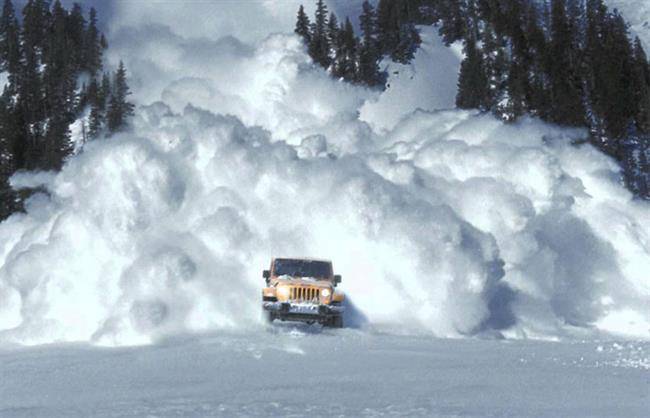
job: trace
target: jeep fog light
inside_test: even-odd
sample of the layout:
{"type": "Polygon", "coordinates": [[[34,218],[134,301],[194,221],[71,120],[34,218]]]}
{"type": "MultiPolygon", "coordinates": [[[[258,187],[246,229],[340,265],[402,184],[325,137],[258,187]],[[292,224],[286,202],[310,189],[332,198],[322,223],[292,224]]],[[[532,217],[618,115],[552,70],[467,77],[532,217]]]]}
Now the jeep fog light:
{"type": "Polygon", "coordinates": [[[321,295],[326,298],[330,296],[331,292],[330,289],[325,288],[325,289],[322,290],[321,295]]]}

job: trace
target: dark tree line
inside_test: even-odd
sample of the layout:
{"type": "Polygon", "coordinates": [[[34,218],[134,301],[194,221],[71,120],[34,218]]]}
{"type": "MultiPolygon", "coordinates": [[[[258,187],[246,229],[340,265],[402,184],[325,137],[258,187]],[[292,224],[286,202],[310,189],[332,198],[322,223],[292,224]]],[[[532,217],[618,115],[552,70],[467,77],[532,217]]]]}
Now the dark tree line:
{"type": "Polygon", "coordinates": [[[610,11],[602,0],[552,0],[545,2],[530,0],[449,0],[427,2],[440,23],[440,31],[447,42],[463,40],[466,54],[459,76],[457,106],[461,108],[477,108],[491,111],[506,121],[513,121],[525,114],[535,115],[544,120],[567,126],[588,127],[592,144],[622,163],[627,186],[638,196],[650,198],[650,172],[647,160],[650,147],[650,65],[639,39],[631,39],[627,24],[617,10],[610,11]]]}
{"type": "Polygon", "coordinates": [[[328,13],[327,7],[322,0],[316,2],[316,11],[312,23],[301,5],[298,11],[295,32],[302,37],[314,62],[329,70],[334,77],[372,87],[383,85],[386,76],[380,69],[379,62],[385,56],[390,56],[392,60],[402,63],[410,62],[421,41],[418,32],[415,28],[417,9],[412,8],[412,2],[408,0],[380,0],[376,9],[367,0],[363,4],[359,18],[361,35],[357,36],[350,20],[340,21],[334,13],[328,13]]]}
{"type": "Polygon", "coordinates": [[[29,0],[23,8],[21,24],[11,0],[5,0],[0,18],[0,71],[6,76],[7,82],[0,98],[0,220],[22,208],[22,200],[28,192],[18,193],[9,188],[9,177],[18,170],[59,170],[73,150],[70,126],[90,108],[89,126],[84,126],[84,139],[92,139],[124,128],[128,117],[133,114],[133,105],[127,101],[129,90],[126,81],[126,72],[122,64],[114,74],[103,72],[102,55],[108,44],[98,28],[96,11],[91,8],[87,20],[80,5],[75,3],[69,11],[57,0],[53,4],[46,0],[29,0]],[[79,80],[83,77],[89,78],[89,82],[79,87],[79,80]]]}
{"type": "Polygon", "coordinates": [[[650,63],[639,39],[631,39],[626,22],[616,10],[610,11],[601,0],[379,0],[376,10],[366,0],[359,19],[362,32],[360,39],[356,37],[349,21],[339,24],[334,14],[327,17],[327,10],[322,0],[317,3],[316,15],[312,24],[301,6],[295,31],[307,42],[310,57],[337,77],[370,86],[382,85],[385,78],[377,65],[383,56],[390,56],[394,61],[408,63],[421,42],[414,25],[436,24],[443,39],[448,45],[459,40],[464,44],[465,57],[461,65],[456,103],[459,108],[473,108],[492,112],[505,121],[514,121],[524,115],[532,115],[560,125],[589,128],[591,143],[621,163],[627,186],[638,196],[650,199],[650,63]]]}

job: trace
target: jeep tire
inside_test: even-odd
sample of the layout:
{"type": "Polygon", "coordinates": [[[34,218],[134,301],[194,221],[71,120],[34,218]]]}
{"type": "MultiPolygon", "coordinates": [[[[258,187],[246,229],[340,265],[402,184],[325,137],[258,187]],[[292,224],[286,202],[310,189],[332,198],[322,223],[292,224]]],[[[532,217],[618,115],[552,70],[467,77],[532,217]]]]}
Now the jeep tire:
{"type": "Polygon", "coordinates": [[[326,326],[333,328],[343,328],[343,318],[340,314],[335,316],[331,317],[327,323],[326,326]]]}
{"type": "Polygon", "coordinates": [[[275,315],[273,312],[267,311],[265,312],[264,313],[264,318],[266,323],[270,324],[274,321],[275,317],[275,315]]]}

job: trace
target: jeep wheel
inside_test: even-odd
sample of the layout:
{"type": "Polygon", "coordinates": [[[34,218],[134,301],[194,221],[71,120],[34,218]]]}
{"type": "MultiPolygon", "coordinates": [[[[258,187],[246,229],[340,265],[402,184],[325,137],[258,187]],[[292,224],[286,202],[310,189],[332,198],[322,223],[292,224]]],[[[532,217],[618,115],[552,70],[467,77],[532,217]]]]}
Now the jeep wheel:
{"type": "Polygon", "coordinates": [[[342,316],[338,315],[339,316],[334,316],[327,322],[327,326],[333,328],[343,328],[343,320],[342,316]]]}
{"type": "Polygon", "coordinates": [[[275,317],[274,313],[272,312],[266,311],[268,312],[264,312],[264,317],[267,323],[271,324],[274,321],[275,317]]]}

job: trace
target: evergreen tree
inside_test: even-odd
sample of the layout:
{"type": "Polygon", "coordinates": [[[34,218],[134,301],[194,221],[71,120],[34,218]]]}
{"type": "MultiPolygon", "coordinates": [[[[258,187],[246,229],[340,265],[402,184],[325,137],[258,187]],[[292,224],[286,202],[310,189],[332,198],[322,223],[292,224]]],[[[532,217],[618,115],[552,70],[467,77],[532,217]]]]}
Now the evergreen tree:
{"type": "Polygon", "coordinates": [[[84,47],[85,43],[86,21],[83,15],[83,11],[81,6],[79,3],[75,3],[68,17],[66,24],[66,32],[73,50],[70,52],[75,71],[83,70],[84,62],[84,47]]]}
{"type": "Polygon", "coordinates": [[[636,113],[634,95],[634,87],[632,83],[633,75],[633,65],[632,48],[629,41],[627,27],[621,16],[614,12],[608,18],[604,29],[603,48],[601,52],[603,56],[600,82],[597,86],[600,90],[599,96],[602,98],[600,106],[608,135],[612,141],[606,146],[606,151],[620,158],[622,153],[617,140],[626,134],[636,113]]]}
{"type": "Polygon", "coordinates": [[[607,9],[602,0],[586,0],[586,29],[584,59],[584,84],[586,116],[592,139],[596,146],[603,147],[607,141],[605,126],[603,118],[604,110],[604,104],[607,98],[603,96],[604,58],[602,52],[604,47],[603,40],[604,27],[607,17],[607,9]]]}
{"type": "Polygon", "coordinates": [[[34,53],[38,59],[43,53],[46,46],[46,41],[48,37],[48,32],[50,25],[50,13],[48,3],[43,0],[29,0],[23,10],[23,35],[24,49],[34,53]]]}
{"type": "Polygon", "coordinates": [[[51,13],[51,23],[43,60],[46,65],[43,72],[44,100],[46,107],[47,128],[45,132],[42,168],[59,170],[71,150],[69,125],[74,119],[76,78],[74,61],[70,58],[73,48],[67,33],[67,22],[68,16],[60,1],[56,0],[51,13]]]}
{"type": "Polygon", "coordinates": [[[633,72],[635,91],[635,120],[637,129],[644,134],[650,134],[650,66],[645,52],[642,46],[640,39],[637,37],[634,42],[633,62],[633,72]]]}
{"type": "Polygon", "coordinates": [[[310,26],[310,22],[308,17],[304,10],[303,5],[300,5],[297,15],[297,19],[296,26],[294,32],[300,36],[301,36],[305,44],[309,45],[311,41],[310,26]]]}
{"type": "Polygon", "coordinates": [[[70,12],[63,7],[60,0],[54,1],[50,9],[50,0],[30,0],[25,3],[21,28],[11,1],[5,0],[0,18],[0,70],[8,73],[9,82],[0,98],[0,219],[21,208],[21,200],[30,195],[30,191],[13,192],[6,181],[18,169],[59,170],[73,150],[70,135],[70,125],[84,109],[86,103],[91,105],[91,123],[94,134],[102,130],[106,119],[107,96],[111,94],[112,126],[115,130],[123,127],[128,117],[133,114],[133,105],[126,100],[129,93],[123,64],[115,75],[117,87],[113,92],[107,75],[100,86],[95,78],[87,89],[84,85],[79,95],[77,84],[80,73],[94,67],[96,71],[101,70],[101,54],[106,45],[103,35],[97,30],[96,12],[91,11],[91,23],[87,28],[80,4],[75,4],[70,12]]]}
{"type": "Polygon", "coordinates": [[[379,49],[382,54],[390,54],[396,49],[399,42],[399,35],[400,25],[398,13],[398,2],[395,0],[380,0],[377,6],[376,16],[377,34],[377,41],[379,49]]]}
{"type": "Polygon", "coordinates": [[[646,135],[641,139],[639,148],[638,167],[639,180],[638,195],[646,200],[650,200],[650,136],[646,135]]]}
{"type": "Polygon", "coordinates": [[[406,64],[410,62],[414,57],[416,51],[421,43],[421,39],[419,33],[415,27],[415,25],[411,23],[401,23],[398,35],[398,43],[396,47],[392,52],[390,56],[394,61],[406,64]]]}
{"type": "Polygon", "coordinates": [[[345,25],[342,23],[339,27],[337,17],[333,13],[330,15],[329,26],[329,34],[331,46],[333,53],[331,68],[332,77],[339,78],[343,77],[343,74],[345,67],[346,54],[344,42],[344,37],[345,25]]]}
{"type": "Polygon", "coordinates": [[[518,58],[513,58],[510,63],[507,80],[507,101],[500,106],[499,113],[502,119],[506,121],[515,121],[527,111],[527,105],[525,96],[527,81],[527,75],[525,69],[518,58]]]}
{"type": "Polygon", "coordinates": [[[89,23],[85,35],[83,61],[85,70],[91,73],[93,76],[98,72],[102,65],[102,50],[103,48],[101,43],[99,31],[97,27],[97,13],[95,9],[91,7],[89,14],[89,23]]]}
{"type": "Polygon", "coordinates": [[[13,150],[12,121],[11,103],[7,94],[3,94],[0,98],[0,220],[4,219],[16,210],[16,197],[14,192],[9,185],[9,178],[15,170],[15,162],[13,150]]]}
{"type": "Polygon", "coordinates": [[[324,68],[329,68],[331,62],[330,53],[330,45],[328,33],[328,20],[327,16],[328,10],[323,0],[318,0],[316,10],[314,23],[312,24],[311,37],[311,41],[309,45],[309,51],[310,55],[314,61],[324,68]]]}
{"type": "Polygon", "coordinates": [[[16,106],[19,110],[20,121],[25,124],[20,130],[25,133],[25,166],[20,168],[35,169],[41,166],[47,153],[43,138],[45,128],[47,104],[45,100],[45,93],[42,76],[40,69],[41,59],[45,54],[45,42],[49,29],[49,10],[42,0],[29,0],[23,10],[23,24],[21,38],[24,55],[22,68],[19,73],[17,89],[18,99],[16,106]]]}
{"type": "Polygon", "coordinates": [[[439,27],[439,32],[443,39],[444,43],[448,46],[457,41],[477,35],[468,33],[471,28],[466,19],[466,0],[440,0],[436,3],[433,3],[437,9],[437,13],[438,19],[441,23],[439,27]]]}
{"type": "Polygon", "coordinates": [[[413,22],[408,19],[415,19],[409,16],[415,12],[410,12],[409,2],[402,0],[380,0],[377,9],[377,23],[378,41],[379,49],[381,54],[388,54],[394,61],[402,63],[407,63],[411,61],[415,53],[421,42],[419,34],[413,22]]]}
{"type": "Polygon", "coordinates": [[[129,117],[133,116],[134,112],[134,105],[127,101],[127,97],[131,94],[126,79],[126,69],[121,61],[118,69],[114,75],[113,88],[110,98],[107,114],[107,122],[108,128],[111,133],[119,131],[125,127],[129,117]]]}
{"type": "Polygon", "coordinates": [[[17,87],[18,79],[21,68],[21,60],[20,29],[18,21],[15,15],[15,10],[11,0],[5,0],[2,15],[0,19],[0,54],[1,70],[8,72],[9,87],[14,93],[17,87]]]}
{"type": "Polygon", "coordinates": [[[487,106],[500,116],[500,108],[508,102],[507,92],[508,82],[507,78],[509,65],[506,48],[506,42],[505,38],[497,34],[491,25],[487,24],[482,33],[483,55],[483,63],[488,82],[487,106]]]}
{"type": "Polygon", "coordinates": [[[568,18],[565,0],[553,0],[551,12],[551,38],[550,51],[552,58],[550,62],[549,75],[551,83],[551,90],[552,106],[550,114],[553,121],[560,124],[575,126],[585,125],[585,110],[583,104],[582,82],[578,74],[579,70],[578,61],[575,55],[577,48],[574,32],[572,33],[568,18]]]}
{"type": "Polygon", "coordinates": [[[489,107],[489,93],[488,78],[484,66],[483,57],[481,51],[477,49],[476,42],[472,39],[468,39],[465,44],[465,57],[461,64],[456,101],[456,106],[462,109],[471,109],[473,108],[485,110],[489,107]]]}
{"type": "Polygon", "coordinates": [[[328,56],[332,70],[332,75],[337,76],[336,62],[338,57],[340,57],[342,53],[341,48],[342,50],[340,31],[338,20],[335,14],[332,12],[329,17],[327,29],[327,33],[328,43],[332,52],[328,56]]]}
{"type": "Polygon", "coordinates": [[[98,98],[98,105],[103,112],[106,109],[111,92],[111,82],[109,73],[105,72],[103,75],[102,80],[99,91],[98,98]]]}
{"type": "Polygon", "coordinates": [[[90,139],[94,139],[98,137],[103,129],[104,125],[105,116],[104,114],[106,106],[105,99],[105,95],[96,78],[92,80],[87,90],[87,100],[90,106],[89,125],[89,130],[88,135],[90,139]]]}
{"type": "Polygon", "coordinates": [[[370,86],[380,85],[383,81],[378,64],[380,56],[377,38],[377,28],[375,11],[371,4],[366,0],[362,6],[362,13],[360,17],[360,24],[362,32],[362,41],[359,52],[358,79],[361,83],[370,86]]]}
{"type": "Polygon", "coordinates": [[[101,84],[94,78],[88,88],[88,100],[90,105],[89,126],[89,139],[97,139],[106,126],[107,124],[107,118],[106,111],[108,106],[107,102],[110,97],[111,93],[110,76],[106,73],[104,73],[101,84]]]}
{"type": "Polygon", "coordinates": [[[525,31],[527,35],[528,43],[528,56],[530,59],[526,63],[526,69],[528,77],[525,94],[528,110],[532,114],[546,120],[549,118],[549,114],[551,107],[550,82],[548,76],[548,70],[552,57],[550,57],[548,43],[541,22],[540,12],[535,5],[530,5],[526,11],[525,24],[525,31]]]}
{"type": "Polygon", "coordinates": [[[356,60],[359,42],[354,33],[353,27],[349,17],[341,29],[341,57],[339,69],[340,76],[349,81],[354,81],[357,76],[357,71],[356,60]]]}

